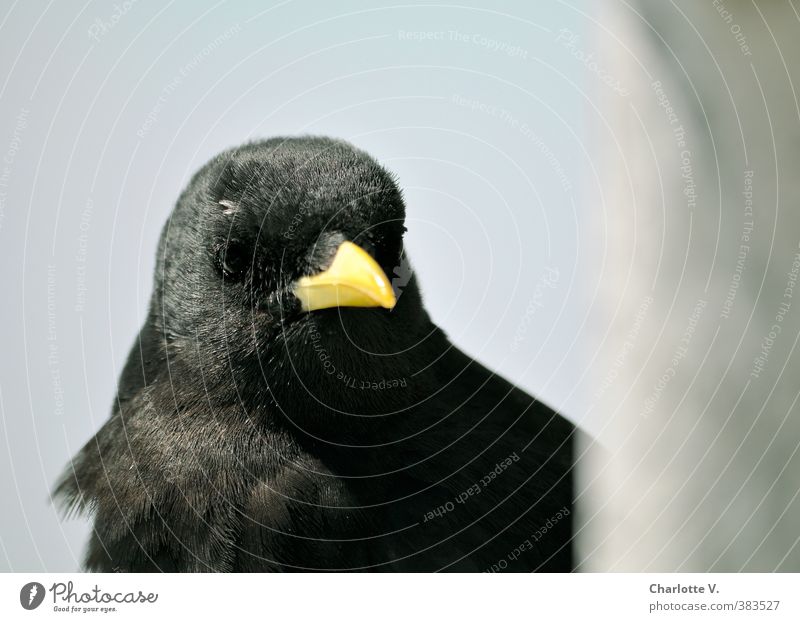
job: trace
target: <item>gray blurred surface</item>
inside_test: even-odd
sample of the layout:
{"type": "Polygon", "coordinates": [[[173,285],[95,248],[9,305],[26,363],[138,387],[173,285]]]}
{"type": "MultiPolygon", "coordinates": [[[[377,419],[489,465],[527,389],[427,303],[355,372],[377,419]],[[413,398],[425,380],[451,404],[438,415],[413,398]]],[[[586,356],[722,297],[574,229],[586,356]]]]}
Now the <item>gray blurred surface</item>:
{"type": "Polygon", "coordinates": [[[597,3],[595,41],[631,94],[625,99],[612,94],[601,99],[592,124],[595,160],[601,165],[597,184],[586,193],[602,198],[593,220],[606,233],[589,253],[604,257],[599,300],[593,311],[591,334],[596,386],[590,397],[591,413],[611,451],[611,460],[583,473],[594,504],[586,508],[583,552],[586,569],[634,571],[800,571],[800,435],[799,378],[800,288],[795,286],[800,266],[800,175],[800,111],[797,94],[800,83],[800,16],[792,2],[728,0],[711,2],[643,0],[630,5],[614,2],[597,3]]]}
{"type": "Polygon", "coordinates": [[[0,570],[77,570],[88,528],[84,521],[60,521],[48,493],[67,461],[106,419],[121,366],[138,330],[149,295],[157,235],[187,178],[214,153],[249,139],[284,134],[328,134],[348,139],[375,155],[398,175],[407,200],[410,252],[433,318],[467,351],[577,420],[582,416],[589,369],[585,349],[589,292],[600,268],[583,249],[598,227],[587,219],[579,188],[592,169],[582,114],[592,105],[584,87],[597,80],[581,54],[591,53],[583,32],[592,25],[579,13],[584,3],[460,3],[461,7],[393,6],[388,2],[284,2],[267,9],[260,3],[160,2],[141,0],[129,4],[5,2],[0,9],[0,240],[4,295],[0,297],[0,496],[0,570]]]}

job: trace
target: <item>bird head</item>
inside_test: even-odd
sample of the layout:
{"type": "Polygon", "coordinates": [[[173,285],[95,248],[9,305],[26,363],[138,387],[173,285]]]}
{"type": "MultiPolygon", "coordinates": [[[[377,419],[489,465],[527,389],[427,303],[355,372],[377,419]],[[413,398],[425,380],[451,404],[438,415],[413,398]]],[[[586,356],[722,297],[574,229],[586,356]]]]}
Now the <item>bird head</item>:
{"type": "Polygon", "coordinates": [[[227,381],[232,370],[235,383],[315,394],[313,399],[329,404],[337,400],[330,389],[347,384],[340,376],[359,381],[397,380],[404,351],[416,340],[427,321],[413,278],[405,284],[401,300],[391,286],[398,267],[405,264],[403,244],[405,210],[401,194],[391,175],[370,156],[342,141],[323,138],[277,138],[233,149],[216,157],[196,174],[180,198],[161,238],[152,311],[177,349],[194,352],[204,368],[204,379],[227,381]],[[330,385],[327,390],[320,387],[318,377],[330,385]]]}

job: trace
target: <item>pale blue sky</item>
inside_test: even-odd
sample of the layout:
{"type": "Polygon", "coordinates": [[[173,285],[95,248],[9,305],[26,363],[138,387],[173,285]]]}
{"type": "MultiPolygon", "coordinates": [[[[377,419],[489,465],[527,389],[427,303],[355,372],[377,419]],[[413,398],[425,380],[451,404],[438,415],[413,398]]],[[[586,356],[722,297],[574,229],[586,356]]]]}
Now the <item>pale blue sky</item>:
{"type": "Polygon", "coordinates": [[[6,294],[2,301],[0,376],[0,496],[0,570],[77,570],[88,528],[84,521],[61,521],[48,501],[48,491],[68,460],[106,420],[121,365],[139,328],[149,296],[157,236],[188,176],[217,151],[253,138],[308,133],[341,136],[370,152],[397,174],[408,204],[408,245],[431,315],[463,349],[575,419],[580,418],[585,357],[580,348],[590,274],[578,272],[581,242],[593,233],[585,223],[581,185],[589,165],[583,120],[586,92],[598,82],[557,37],[565,27],[582,37],[581,2],[543,2],[462,2],[452,6],[367,0],[331,3],[286,1],[267,11],[260,2],[162,2],[137,0],[120,16],[111,3],[4,2],[0,19],[0,157],[6,157],[0,192],[0,245],[6,294]]]}

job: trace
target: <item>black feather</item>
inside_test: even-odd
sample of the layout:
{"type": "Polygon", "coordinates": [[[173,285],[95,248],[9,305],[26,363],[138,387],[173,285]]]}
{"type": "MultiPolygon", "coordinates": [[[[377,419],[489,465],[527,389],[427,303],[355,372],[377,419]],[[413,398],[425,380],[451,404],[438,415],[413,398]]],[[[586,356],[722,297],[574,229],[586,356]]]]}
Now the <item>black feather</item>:
{"type": "Polygon", "coordinates": [[[94,527],[85,567],[102,571],[470,570],[572,570],[573,426],[558,414],[459,351],[429,319],[403,251],[404,203],[393,177],[369,156],[344,142],[323,138],[275,138],[222,153],[198,172],[184,191],[160,239],[154,291],[147,320],[125,366],[110,419],[73,460],[55,491],[68,510],[92,513],[94,527]],[[390,277],[401,274],[401,294],[394,310],[341,308],[302,313],[288,286],[297,278],[325,269],[337,245],[347,238],[369,251],[390,277]]]}

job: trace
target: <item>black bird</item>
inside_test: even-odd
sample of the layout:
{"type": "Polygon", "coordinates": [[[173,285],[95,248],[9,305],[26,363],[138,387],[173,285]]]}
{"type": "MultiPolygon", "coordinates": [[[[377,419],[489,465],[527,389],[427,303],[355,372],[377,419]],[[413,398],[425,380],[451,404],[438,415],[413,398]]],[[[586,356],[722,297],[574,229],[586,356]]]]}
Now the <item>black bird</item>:
{"type": "Polygon", "coordinates": [[[572,571],[573,426],[552,410],[457,349],[427,315],[403,249],[405,205],[393,177],[369,155],[340,140],[303,136],[250,143],[218,155],[198,172],[181,195],[159,241],[154,291],[145,323],[124,367],[110,419],[73,460],[54,492],[68,512],[89,512],[95,521],[84,566],[94,571],[279,571],[302,570],[425,571],[572,571]]]}

